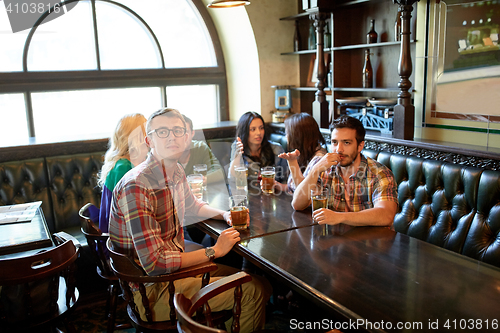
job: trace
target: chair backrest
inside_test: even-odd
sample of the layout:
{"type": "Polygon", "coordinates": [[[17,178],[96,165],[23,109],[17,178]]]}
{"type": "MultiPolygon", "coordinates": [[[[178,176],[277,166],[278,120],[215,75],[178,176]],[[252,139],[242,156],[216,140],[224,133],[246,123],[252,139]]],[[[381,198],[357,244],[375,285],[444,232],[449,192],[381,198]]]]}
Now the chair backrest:
{"type": "Polygon", "coordinates": [[[85,236],[89,247],[95,262],[96,262],[98,270],[98,274],[102,277],[106,279],[114,278],[114,274],[111,269],[108,259],[108,254],[106,250],[106,242],[109,237],[108,233],[102,233],[96,224],[99,214],[99,209],[91,203],[88,203],[82,207],[79,212],[79,216],[81,221],[81,231],[85,236]]]}
{"type": "Polygon", "coordinates": [[[204,274],[201,283],[202,287],[207,285],[210,277],[209,272],[217,269],[217,265],[213,263],[205,263],[181,269],[173,273],[155,276],[148,276],[141,266],[134,261],[135,253],[130,253],[114,248],[113,244],[109,238],[106,243],[111,259],[110,265],[113,272],[119,279],[120,285],[125,298],[128,303],[128,313],[133,325],[143,327],[147,325],[155,324],[157,328],[163,326],[175,329],[176,321],[176,316],[173,301],[175,290],[174,281],[180,279],[198,276],[204,274]],[[161,322],[156,322],[153,317],[146,291],[145,285],[151,283],[158,283],[161,282],[168,282],[168,287],[170,311],[169,316],[170,320],[161,322]],[[146,321],[142,320],[133,297],[133,289],[139,291],[142,296],[141,300],[145,313],[146,321]]]}
{"type": "Polygon", "coordinates": [[[61,315],[74,305],[78,298],[78,292],[76,288],[75,269],[76,271],[75,261],[78,256],[78,250],[70,239],[49,250],[29,256],[0,260],[0,283],[2,287],[0,299],[0,328],[12,327],[21,330],[26,328],[48,323],[61,315]]]}
{"type": "Polygon", "coordinates": [[[207,302],[213,297],[230,289],[235,288],[234,292],[233,323],[231,328],[231,332],[235,333],[239,332],[239,319],[241,312],[241,305],[242,289],[241,285],[252,280],[251,276],[244,272],[239,272],[220,279],[204,287],[199,291],[190,299],[186,298],[183,294],[177,293],[174,297],[174,304],[178,320],[178,331],[181,333],[188,333],[195,332],[206,333],[225,332],[212,327],[210,309],[207,302]],[[204,321],[209,325],[207,326],[196,321],[192,318],[195,313],[204,304],[204,321]]]}

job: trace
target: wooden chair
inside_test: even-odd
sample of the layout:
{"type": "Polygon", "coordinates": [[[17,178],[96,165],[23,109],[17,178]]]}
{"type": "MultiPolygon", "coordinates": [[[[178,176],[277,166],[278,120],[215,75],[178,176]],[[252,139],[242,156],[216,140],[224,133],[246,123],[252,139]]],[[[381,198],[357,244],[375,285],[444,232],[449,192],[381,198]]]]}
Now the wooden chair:
{"type": "MultiPolygon", "coordinates": [[[[128,315],[133,327],[139,332],[152,332],[167,331],[176,332],[177,323],[175,310],[173,302],[175,291],[174,281],[180,279],[197,276],[203,274],[201,287],[208,285],[210,277],[209,272],[213,271],[217,269],[217,265],[209,262],[181,269],[173,273],[156,276],[148,276],[142,268],[134,260],[132,255],[121,253],[114,249],[110,239],[108,239],[107,246],[111,260],[111,267],[113,271],[118,278],[125,298],[128,303],[127,308],[128,315]],[[152,314],[146,294],[145,284],[160,282],[168,282],[169,299],[170,307],[170,320],[164,321],[153,321],[152,314]],[[139,285],[139,291],[142,296],[142,306],[145,310],[147,320],[143,321],[140,316],[135,303],[130,283],[139,285]]],[[[226,320],[227,316],[220,320],[226,320]]]]}
{"type": "Polygon", "coordinates": [[[204,287],[189,299],[182,294],[177,293],[174,297],[174,304],[178,319],[178,323],[177,327],[179,333],[221,333],[226,331],[219,329],[213,328],[210,309],[207,303],[211,298],[221,293],[230,289],[235,288],[234,294],[233,319],[233,323],[231,328],[231,332],[236,333],[240,331],[239,319],[241,312],[241,305],[242,289],[241,285],[252,280],[251,276],[244,272],[239,272],[220,279],[204,287]],[[199,314],[196,322],[192,317],[204,304],[204,321],[207,325],[199,322],[199,314]]]}
{"type": "Polygon", "coordinates": [[[81,222],[81,231],[85,236],[89,247],[97,267],[97,272],[100,277],[108,281],[108,295],[105,309],[107,320],[107,332],[112,333],[115,328],[118,329],[130,328],[130,324],[119,325],[115,325],[117,302],[118,304],[118,296],[120,288],[118,279],[113,272],[110,266],[108,257],[105,251],[106,247],[106,242],[109,237],[109,233],[102,233],[98,226],[94,223],[98,221],[99,212],[99,208],[89,202],[80,209],[79,214],[81,222]]]}
{"type": "Polygon", "coordinates": [[[72,240],[66,239],[56,233],[53,238],[57,247],[28,256],[0,260],[0,284],[1,288],[0,305],[0,332],[38,332],[45,328],[54,328],[62,321],[69,332],[75,332],[74,328],[67,320],[68,313],[74,308],[79,297],[79,293],[76,284],[75,274],[76,268],[75,261],[78,257],[79,249],[72,240]]]}

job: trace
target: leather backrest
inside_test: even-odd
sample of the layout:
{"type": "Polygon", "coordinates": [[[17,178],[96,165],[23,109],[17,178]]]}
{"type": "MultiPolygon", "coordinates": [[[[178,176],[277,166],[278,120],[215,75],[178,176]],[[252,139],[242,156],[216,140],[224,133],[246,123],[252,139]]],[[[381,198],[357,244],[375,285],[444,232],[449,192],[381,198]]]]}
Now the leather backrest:
{"type": "Polygon", "coordinates": [[[500,172],[487,170],[482,173],[480,179],[477,194],[477,210],[466,238],[462,253],[468,256],[500,267],[500,172]]]}
{"type": "Polygon", "coordinates": [[[379,152],[378,161],[388,166],[392,171],[398,186],[398,194],[399,208],[394,220],[394,227],[397,231],[459,253],[462,251],[465,238],[476,211],[476,197],[481,169],[466,167],[449,163],[406,156],[384,152],[379,152]]]}
{"type": "Polygon", "coordinates": [[[54,226],[54,219],[51,207],[49,191],[49,184],[46,170],[43,158],[29,160],[10,162],[0,164],[0,206],[18,204],[29,202],[42,201],[42,209],[51,233],[55,231],[54,226]]]}
{"type": "Polygon", "coordinates": [[[269,137],[269,140],[280,144],[283,148],[286,153],[288,151],[287,144],[287,139],[285,135],[283,135],[276,133],[271,133],[269,137]]]}
{"type": "Polygon", "coordinates": [[[102,166],[104,152],[100,153],[83,154],[60,156],[46,158],[54,215],[55,230],[61,230],[71,227],[80,227],[79,211],[81,207],[87,203],[91,203],[98,207],[100,206],[101,190],[97,185],[97,176],[102,166]]]}

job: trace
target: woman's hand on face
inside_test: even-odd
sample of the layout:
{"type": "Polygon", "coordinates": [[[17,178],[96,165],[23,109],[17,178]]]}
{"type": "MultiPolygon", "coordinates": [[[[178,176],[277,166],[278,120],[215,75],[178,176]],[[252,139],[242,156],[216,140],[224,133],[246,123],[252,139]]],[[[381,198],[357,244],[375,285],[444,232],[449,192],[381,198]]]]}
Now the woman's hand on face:
{"type": "Polygon", "coordinates": [[[298,160],[298,159],[300,155],[300,151],[296,149],[292,152],[279,154],[278,157],[281,158],[282,158],[288,161],[294,160],[298,160]]]}

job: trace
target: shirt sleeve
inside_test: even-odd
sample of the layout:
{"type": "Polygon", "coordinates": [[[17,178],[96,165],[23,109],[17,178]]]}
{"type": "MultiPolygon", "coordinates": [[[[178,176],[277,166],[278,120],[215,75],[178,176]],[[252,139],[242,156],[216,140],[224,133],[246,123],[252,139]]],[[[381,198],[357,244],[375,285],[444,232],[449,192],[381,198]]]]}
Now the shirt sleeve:
{"type": "Polygon", "coordinates": [[[148,275],[159,275],[173,272],[179,269],[181,265],[181,249],[169,248],[161,236],[161,224],[157,222],[155,216],[153,208],[156,199],[154,193],[138,183],[130,183],[124,189],[124,194],[119,200],[119,204],[128,230],[138,257],[140,263],[148,275]]]}
{"type": "Polygon", "coordinates": [[[385,167],[380,169],[376,178],[376,184],[374,184],[374,189],[372,197],[373,204],[383,201],[391,201],[395,202],[399,205],[397,190],[397,184],[392,173],[390,169],[385,167]]]}

